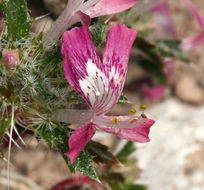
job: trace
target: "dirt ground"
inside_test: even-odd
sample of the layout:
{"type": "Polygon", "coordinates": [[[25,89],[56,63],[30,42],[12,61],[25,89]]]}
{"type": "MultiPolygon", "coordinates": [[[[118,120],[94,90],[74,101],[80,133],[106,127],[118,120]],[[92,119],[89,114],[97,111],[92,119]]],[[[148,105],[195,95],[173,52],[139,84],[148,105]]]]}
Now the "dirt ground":
{"type": "MultiPolygon", "coordinates": [[[[125,94],[131,101],[136,102],[141,101],[149,105],[150,109],[148,113],[158,123],[152,133],[151,137],[153,142],[147,146],[143,145],[139,145],[138,150],[135,154],[139,161],[139,165],[144,171],[138,183],[143,183],[148,185],[150,190],[202,190],[204,186],[203,180],[204,176],[200,173],[204,172],[204,138],[198,135],[200,134],[192,135],[193,132],[198,133],[204,133],[204,123],[203,116],[199,113],[203,113],[204,97],[204,45],[189,53],[192,62],[188,64],[177,62],[174,76],[170,88],[167,90],[166,95],[162,100],[154,103],[140,99],[136,91],[125,89],[125,94]],[[182,127],[178,130],[171,126],[182,127]],[[173,168],[174,166],[178,168],[176,170],[172,169],[168,171],[168,169],[173,168]],[[185,140],[193,138],[193,142],[185,140]],[[182,159],[182,163],[178,163],[178,159],[182,159]],[[170,158],[174,153],[177,157],[170,158]],[[166,159],[168,164],[163,164],[166,159]],[[176,141],[166,140],[170,138],[176,141]],[[195,149],[194,145],[200,147],[195,149]],[[157,149],[157,151],[150,151],[153,149],[157,149]],[[187,120],[192,117],[192,121],[187,120]],[[154,157],[158,157],[153,162],[154,157]],[[166,116],[162,115],[165,111],[166,116]],[[178,179],[174,178],[178,175],[178,179]]],[[[38,142],[34,139],[26,138],[26,146],[22,146],[23,150],[19,150],[16,146],[12,149],[11,158],[11,190],[47,190],[57,183],[71,176],[67,167],[60,155],[56,152],[53,152],[44,142],[38,142]]],[[[183,38],[196,33],[201,32],[193,18],[181,1],[175,0],[170,0],[170,7],[173,17],[178,38],[183,38]]],[[[7,179],[6,175],[7,163],[3,159],[0,163],[0,190],[6,190],[7,179]]],[[[135,85],[133,83],[138,76],[140,71],[134,68],[130,68],[127,76],[128,85],[135,85]]],[[[193,1],[201,14],[204,16],[204,4],[202,0],[193,1]]],[[[117,106],[113,111],[115,113],[124,113],[127,111],[126,107],[117,106]]],[[[33,15],[39,16],[39,14],[47,12],[43,9],[33,8],[33,15]]],[[[114,143],[113,137],[109,135],[110,144],[114,143]]],[[[100,139],[100,134],[96,138],[100,139]]]]}

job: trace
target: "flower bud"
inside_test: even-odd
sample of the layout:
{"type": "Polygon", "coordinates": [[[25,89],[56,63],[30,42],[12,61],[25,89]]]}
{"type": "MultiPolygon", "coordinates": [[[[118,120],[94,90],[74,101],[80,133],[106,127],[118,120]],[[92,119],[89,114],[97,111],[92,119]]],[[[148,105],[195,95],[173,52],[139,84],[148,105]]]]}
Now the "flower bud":
{"type": "Polygon", "coordinates": [[[14,68],[20,64],[18,51],[16,50],[7,49],[3,49],[2,54],[3,59],[3,63],[8,67],[10,68],[14,68]]]}

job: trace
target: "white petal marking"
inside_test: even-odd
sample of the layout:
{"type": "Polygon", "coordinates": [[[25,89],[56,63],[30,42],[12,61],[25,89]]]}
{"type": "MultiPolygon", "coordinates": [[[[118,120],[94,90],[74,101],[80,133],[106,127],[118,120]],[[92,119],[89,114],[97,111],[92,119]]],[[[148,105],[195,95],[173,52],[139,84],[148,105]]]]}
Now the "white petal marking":
{"type": "Polygon", "coordinates": [[[86,77],[80,80],[79,81],[80,88],[81,88],[85,95],[86,96],[89,98],[91,103],[93,107],[95,107],[94,105],[101,101],[102,97],[104,96],[105,90],[105,89],[108,85],[108,81],[103,71],[102,71],[93,63],[91,59],[88,59],[87,63],[86,64],[86,70],[87,74],[86,77]]]}

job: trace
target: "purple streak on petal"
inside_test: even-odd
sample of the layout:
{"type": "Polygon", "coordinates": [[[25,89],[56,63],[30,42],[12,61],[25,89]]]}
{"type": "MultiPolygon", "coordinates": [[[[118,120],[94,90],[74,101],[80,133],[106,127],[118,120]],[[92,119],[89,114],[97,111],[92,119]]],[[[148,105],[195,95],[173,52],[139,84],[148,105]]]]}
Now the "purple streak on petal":
{"type": "MultiPolygon", "coordinates": [[[[124,139],[135,142],[140,142],[142,143],[150,141],[149,137],[148,137],[150,129],[150,128],[154,123],[154,121],[150,119],[144,119],[142,118],[134,124],[127,123],[122,126],[122,125],[117,128],[117,126],[115,123],[115,127],[108,127],[103,125],[103,126],[97,124],[97,128],[106,132],[109,133],[116,135],[124,139]],[[139,126],[138,124],[139,122],[139,126]]],[[[131,119],[137,118],[134,116],[121,116],[116,118],[120,119],[119,120],[119,125],[120,123],[120,121],[125,123],[125,121],[131,121],[131,119]]],[[[108,122],[112,121],[113,117],[103,117],[107,119],[107,123],[108,122]]]]}
{"type": "Polygon", "coordinates": [[[103,57],[103,63],[105,74],[108,77],[109,85],[108,91],[99,104],[96,106],[97,110],[100,110],[100,113],[107,113],[116,103],[122,91],[126,75],[128,62],[131,49],[132,45],[136,38],[137,34],[136,30],[130,29],[129,29],[125,26],[120,26],[117,24],[115,25],[114,25],[110,31],[107,39],[103,57]]]}
{"type": "Polygon", "coordinates": [[[163,96],[165,91],[165,87],[161,85],[158,85],[153,87],[149,87],[149,86],[145,84],[143,85],[142,86],[142,90],[144,94],[144,97],[149,100],[153,101],[160,100],[163,96]]]}
{"type": "Polygon", "coordinates": [[[96,131],[96,130],[95,126],[91,123],[88,124],[79,128],[74,132],[73,133],[69,139],[68,142],[69,147],[69,151],[66,153],[64,154],[70,158],[70,163],[73,164],[78,156],[79,154],[83,149],[86,145],[91,139],[95,133],[96,131]]]}
{"type": "Polygon", "coordinates": [[[86,14],[80,11],[79,10],[76,14],[77,17],[77,14],[80,18],[81,22],[84,26],[89,26],[91,24],[91,20],[90,16],[89,16],[86,14]]]}
{"type": "Polygon", "coordinates": [[[93,6],[89,9],[84,12],[89,15],[92,18],[107,15],[113,14],[121,12],[130,8],[136,4],[137,0],[101,0],[100,2],[93,6]]]}
{"type": "Polygon", "coordinates": [[[197,47],[203,44],[204,42],[204,32],[202,32],[200,33],[195,36],[187,38],[182,41],[181,46],[180,46],[182,50],[186,51],[190,51],[195,49],[197,47]]]}
{"type": "Polygon", "coordinates": [[[95,82],[91,81],[87,79],[94,76],[88,76],[90,75],[96,75],[96,73],[92,73],[95,72],[98,68],[98,72],[103,73],[103,70],[102,65],[100,59],[97,55],[96,49],[93,44],[91,38],[90,31],[89,33],[88,27],[81,27],[79,28],[75,28],[69,31],[67,31],[63,34],[61,50],[64,59],[64,63],[63,65],[65,76],[67,80],[73,89],[74,89],[84,98],[91,107],[93,107],[95,95],[95,86],[95,82]],[[91,65],[96,67],[96,68],[93,72],[90,68],[88,70],[87,68],[87,64],[88,62],[93,64],[91,65]],[[88,72],[92,72],[89,75],[88,72]]]}
{"type": "Polygon", "coordinates": [[[176,34],[173,22],[171,16],[169,8],[167,2],[163,2],[150,10],[154,15],[154,19],[158,25],[158,29],[156,31],[156,37],[159,38],[175,38],[176,36],[176,34]]]}
{"type": "Polygon", "coordinates": [[[189,9],[195,18],[199,25],[202,30],[204,30],[204,20],[198,12],[190,0],[182,0],[184,3],[189,9]]]}

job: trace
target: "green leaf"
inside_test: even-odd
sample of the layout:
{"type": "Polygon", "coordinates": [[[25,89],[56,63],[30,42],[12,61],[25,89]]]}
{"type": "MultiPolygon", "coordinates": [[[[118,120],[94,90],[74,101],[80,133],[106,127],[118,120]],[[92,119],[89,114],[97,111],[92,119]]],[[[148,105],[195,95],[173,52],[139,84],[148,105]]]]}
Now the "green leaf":
{"type": "Polygon", "coordinates": [[[134,60],[134,63],[136,63],[142,68],[149,74],[156,78],[159,83],[163,85],[167,85],[167,81],[165,75],[164,77],[163,69],[162,69],[160,64],[158,64],[158,62],[152,60],[139,54],[132,57],[130,58],[134,60]]]}
{"type": "Polygon", "coordinates": [[[98,23],[97,23],[89,27],[90,32],[92,36],[92,40],[95,46],[98,46],[102,44],[105,40],[105,24],[100,22],[98,23]]]}
{"type": "Polygon", "coordinates": [[[134,146],[134,143],[129,141],[130,142],[127,142],[119,153],[118,152],[117,158],[118,158],[120,162],[124,163],[126,162],[129,155],[133,153],[136,149],[134,146]]]}
{"type": "Polygon", "coordinates": [[[99,143],[92,141],[90,141],[87,145],[87,150],[93,157],[95,162],[97,163],[99,162],[104,163],[110,165],[119,165],[119,161],[118,160],[113,154],[108,151],[108,147],[99,143]]]}
{"type": "Polygon", "coordinates": [[[111,186],[112,188],[112,190],[146,190],[147,188],[145,186],[141,185],[127,184],[123,184],[117,183],[119,184],[115,184],[111,186]]]}
{"type": "Polygon", "coordinates": [[[158,66],[159,64],[162,69],[163,65],[163,61],[162,58],[157,52],[155,48],[155,45],[149,42],[142,38],[138,37],[135,41],[134,46],[135,47],[139,49],[141,51],[149,58],[155,61],[156,62],[158,62],[158,66]]]}
{"type": "Polygon", "coordinates": [[[28,14],[27,9],[27,5],[26,0],[3,0],[1,4],[1,8],[3,13],[4,19],[4,20],[6,27],[5,33],[4,35],[7,40],[10,39],[14,41],[20,40],[21,39],[26,38],[29,36],[31,24],[31,20],[28,14]]]}
{"type": "Polygon", "coordinates": [[[157,40],[156,42],[155,40],[156,48],[161,55],[167,57],[174,58],[180,60],[184,62],[189,62],[189,60],[186,54],[181,50],[180,45],[180,41],[168,40],[157,40]]]}
{"type": "Polygon", "coordinates": [[[93,162],[88,153],[84,150],[80,153],[77,159],[74,164],[70,164],[69,158],[68,157],[64,155],[69,150],[68,145],[68,140],[69,136],[67,134],[64,130],[60,128],[56,125],[56,127],[51,130],[47,128],[39,128],[35,127],[34,130],[36,130],[41,137],[42,138],[44,139],[51,148],[57,151],[62,155],[64,159],[71,171],[72,172],[79,171],[83,173],[86,176],[94,180],[98,180],[98,178],[95,170],[93,166],[93,162]]]}
{"type": "MultiPolygon", "coordinates": [[[[4,135],[7,131],[9,128],[11,123],[11,119],[9,118],[4,118],[0,120],[0,144],[1,146],[1,144],[3,140],[4,135]]],[[[3,155],[3,153],[1,147],[0,145],[0,159],[1,158],[5,157],[3,155]]]]}
{"type": "Polygon", "coordinates": [[[133,63],[136,63],[148,73],[157,79],[158,82],[163,85],[167,85],[167,81],[163,71],[164,66],[162,57],[161,56],[156,50],[155,45],[139,37],[135,40],[134,47],[135,47],[143,53],[137,54],[136,54],[133,56],[131,56],[131,59],[133,63]]]}

